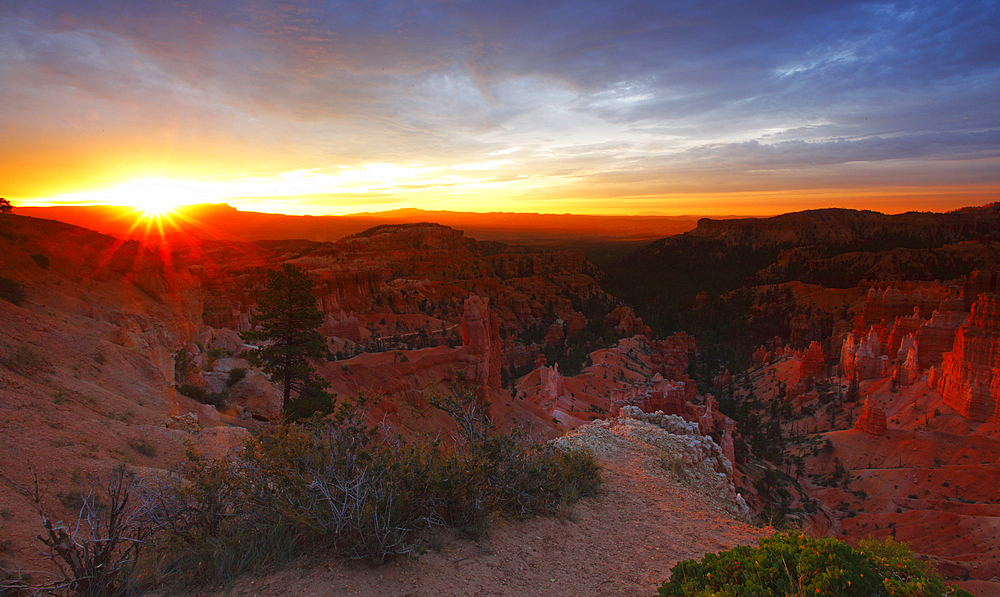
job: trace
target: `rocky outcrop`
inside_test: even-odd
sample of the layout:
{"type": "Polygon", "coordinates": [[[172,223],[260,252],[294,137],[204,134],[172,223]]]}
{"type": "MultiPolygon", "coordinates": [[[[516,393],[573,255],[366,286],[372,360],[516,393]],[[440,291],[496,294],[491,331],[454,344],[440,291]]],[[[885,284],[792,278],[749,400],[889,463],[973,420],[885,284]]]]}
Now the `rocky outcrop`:
{"type": "Polygon", "coordinates": [[[858,380],[872,379],[885,376],[888,366],[888,358],[882,355],[882,344],[879,339],[877,330],[872,329],[867,335],[863,336],[856,342],[854,332],[848,334],[843,346],[841,356],[841,370],[844,378],[852,378],[856,376],[858,380]]]}
{"type": "Polygon", "coordinates": [[[698,425],[664,413],[643,413],[636,408],[626,406],[618,417],[585,425],[554,442],[561,447],[569,448],[586,447],[596,451],[604,449],[615,441],[640,442],[671,459],[677,459],[682,465],[686,476],[693,485],[721,500],[729,512],[740,517],[748,516],[749,511],[744,499],[737,492],[733,482],[734,464],[725,454],[723,449],[709,436],[702,436],[698,430],[698,425]]]}
{"type": "Polygon", "coordinates": [[[752,357],[752,361],[754,365],[759,366],[769,362],[773,359],[773,355],[767,348],[762,345],[753,353],[752,357]]]}
{"type": "Polygon", "coordinates": [[[718,373],[713,379],[713,388],[719,389],[729,385],[732,381],[732,375],[728,369],[728,368],[723,371],[718,373]]]}
{"type": "Polygon", "coordinates": [[[931,366],[942,362],[944,353],[953,349],[957,329],[968,321],[969,313],[954,310],[936,310],[931,318],[916,331],[915,338],[919,351],[919,369],[923,370],[931,366]]]}
{"type": "Polygon", "coordinates": [[[566,336],[563,325],[562,319],[558,319],[550,325],[544,339],[545,343],[549,346],[554,346],[552,347],[560,346],[564,343],[566,336]]]}
{"type": "Polygon", "coordinates": [[[499,335],[499,322],[497,316],[489,309],[489,298],[472,295],[465,299],[461,326],[463,338],[463,345],[475,363],[469,381],[476,385],[500,389],[502,361],[502,345],[499,335]]]}
{"type": "Polygon", "coordinates": [[[864,321],[870,324],[883,321],[891,322],[900,317],[918,317],[922,314],[929,313],[938,308],[942,299],[951,293],[951,289],[930,283],[904,282],[901,289],[895,282],[887,287],[874,286],[869,289],[863,313],[864,321]]]}
{"type": "Polygon", "coordinates": [[[821,346],[818,341],[813,341],[803,355],[800,365],[799,376],[801,379],[826,377],[826,368],[825,357],[821,346]]]}
{"type": "Polygon", "coordinates": [[[278,387],[263,374],[250,368],[242,379],[230,388],[230,400],[232,404],[237,405],[256,416],[270,420],[277,420],[282,414],[282,394],[278,387]]]}
{"type": "Polygon", "coordinates": [[[919,366],[917,345],[911,342],[905,360],[898,365],[896,373],[896,378],[900,386],[906,386],[911,384],[921,377],[922,370],[919,366]]]}
{"type": "Polygon", "coordinates": [[[983,294],[972,306],[968,322],[958,328],[953,349],[944,355],[941,374],[936,385],[943,397],[945,403],[967,418],[977,421],[990,421],[1000,423],[1000,410],[997,403],[1000,398],[1000,297],[995,294],[983,294]]]}
{"type": "Polygon", "coordinates": [[[890,334],[886,352],[887,355],[896,355],[900,350],[903,338],[915,334],[920,327],[927,322],[923,319],[915,312],[912,316],[898,317],[895,320],[890,334]]]}
{"type": "Polygon", "coordinates": [[[854,428],[873,435],[883,435],[886,433],[887,425],[885,413],[883,407],[878,401],[867,397],[861,413],[854,428]]]}
{"type": "Polygon", "coordinates": [[[649,326],[645,325],[641,318],[637,317],[632,309],[626,306],[618,305],[605,318],[605,322],[606,326],[611,328],[619,335],[625,337],[637,335],[652,336],[652,332],[649,326]]]}
{"type": "Polygon", "coordinates": [[[969,311],[972,305],[981,294],[996,293],[1000,288],[997,281],[1000,280],[1000,271],[994,270],[977,270],[972,272],[962,289],[961,295],[964,307],[963,311],[969,311]]]}
{"type": "Polygon", "coordinates": [[[665,379],[683,380],[687,378],[687,372],[690,360],[697,352],[697,345],[694,337],[684,332],[678,332],[665,339],[652,341],[651,346],[654,351],[652,355],[652,362],[655,370],[659,372],[665,379]]]}
{"type": "Polygon", "coordinates": [[[342,310],[336,314],[327,313],[323,324],[316,330],[325,337],[334,337],[357,342],[361,342],[361,332],[358,318],[352,313],[349,314],[342,310]]]}
{"type": "Polygon", "coordinates": [[[659,411],[671,415],[687,415],[687,384],[682,381],[665,380],[658,372],[650,382],[614,389],[611,394],[611,416],[616,416],[623,407],[634,407],[643,412],[651,413],[659,411]]]}
{"type": "Polygon", "coordinates": [[[551,413],[555,405],[556,401],[567,396],[564,380],[558,370],[558,362],[551,367],[543,366],[539,369],[539,373],[541,382],[540,406],[547,412],[551,413]]]}

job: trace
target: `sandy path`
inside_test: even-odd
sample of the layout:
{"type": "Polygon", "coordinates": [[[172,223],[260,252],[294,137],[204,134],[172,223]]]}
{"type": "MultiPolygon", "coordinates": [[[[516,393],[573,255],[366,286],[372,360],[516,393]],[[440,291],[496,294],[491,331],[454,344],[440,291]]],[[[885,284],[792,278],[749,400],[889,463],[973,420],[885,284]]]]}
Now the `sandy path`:
{"type": "Polygon", "coordinates": [[[632,452],[616,451],[601,457],[604,468],[604,492],[598,497],[579,501],[569,519],[535,518],[521,522],[504,522],[478,542],[448,538],[440,551],[431,551],[414,560],[401,560],[378,568],[333,562],[307,568],[295,567],[261,578],[241,580],[224,595],[305,596],[390,595],[432,597],[476,595],[489,596],[652,596],[676,562],[758,540],[774,531],[741,524],[695,490],[671,480],[655,460],[632,452]]]}

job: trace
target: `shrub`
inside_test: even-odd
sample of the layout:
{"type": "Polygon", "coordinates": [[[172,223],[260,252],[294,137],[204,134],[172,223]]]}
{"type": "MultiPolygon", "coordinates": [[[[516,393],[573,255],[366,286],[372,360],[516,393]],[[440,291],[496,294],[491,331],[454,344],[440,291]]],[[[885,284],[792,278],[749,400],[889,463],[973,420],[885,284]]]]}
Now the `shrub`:
{"type": "Polygon", "coordinates": [[[23,303],[25,296],[24,288],[21,284],[14,280],[0,276],[0,298],[18,306],[23,303]]]}
{"type": "Polygon", "coordinates": [[[320,392],[308,393],[290,402],[283,412],[283,416],[286,422],[292,423],[306,420],[317,415],[324,416],[333,413],[335,409],[335,401],[336,395],[321,390],[320,392]]]}
{"type": "Polygon", "coordinates": [[[459,432],[454,448],[428,436],[406,439],[367,427],[362,416],[369,400],[362,396],[337,402],[330,415],[272,427],[246,443],[242,452],[227,461],[210,462],[191,452],[188,470],[160,490],[160,508],[154,517],[164,530],[156,560],[182,584],[223,585],[243,571],[281,563],[307,549],[330,548],[348,558],[379,562],[395,555],[411,553],[418,545],[421,530],[446,523],[473,537],[486,529],[497,516],[557,513],[581,496],[593,494],[601,483],[598,465],[588,452],[566,452],[530,439],[526,432],[495,436],[487,405],[468,393],[459,393],[451,398],[434,401],[455,417],[459,432]]]}
{"type": "Polygon", "coordinates": [[[29,376],[36,375],[43,371],[47,370],[51,365],[46,359],[26,346],[18,346],[10,355],[4,358],[0,359],[0,363],[10,370],[25,376],[29,376]]]}
{"type": "Polygon", "coordinates": [[[218,410],[226,406],[225,394],[218,394],[209,392],[203,388],[189,384],[184,384],[176,388],[178,392],[201,403],[215,406],[218,410]]]}
{"type": "Polygon", "coordinates": [[[809,539],[798,533],[793,532],[762,539],[758,547],[739,546],[729,551],[704,556],[700,563],[690,560],[679,562],[671,571],[671,578],[659,588],[659,597],[718,596],[749,597],[815,595],[826,597],[859,595],[905,597],[938,597],[944,595],[969,596],[967,592],[951,587],[947,589],[938,575],[918,561],[906,547],[889,539],[882,541],[863,541],[857,550],[836,539],[809,539]]]}
{"type": "Polygon", "coordinates": [[[41,508],[41,497],[36,476],[33,497],[45,532],[37,537],[48,549],[48,557],[56,563],[63,578],[41,586],[33,594],[43,593],[101,597],[130,595],[136,592],[136,573],[140,555],[154,529],[145,515],[146,507],[141,479],[123,466],[113,470],[103,494],[107,501],[106,506],[93,491],[85,495],[81,491],[79,510],[75,524],[71,527],[55,521],[41,508]]]}
{"type": "Polygon", "coordinates": [[[138,454],[151,458],[156,456],[157,452],[156,445],[149,438],[143,437],[138,438],[133,438],[128,440],[129,447],[138,454]]]}
{"type": "Polygon", "coordinates": [[[240,381],[246,376],[247,370],[246,368],[238,367],[230,370],[226,381],[226,385],[230,387],[234,385],[240,381]]]}
{"type": "Polygon", "coordinates": [[[454,392],[449,398],[431,398],[432,405],[447,412],[457,423],[456,448],[442,464],[442,474],[438,480],[437,493],[448,498],[439,506],[438,513],[444,523],[455,527],[468,536],[476,538],[488,529],[493,520],[503,514],[523,517],[533,513],[554,514],[569,501],[595,494],[600,485],[600,467],[589,452],[567,452],[531,439],[529,433],[522,429],[515,429],[508,435],[495,435],[493,422],[489,417],[490,404],[467,392],[454,392]]]}

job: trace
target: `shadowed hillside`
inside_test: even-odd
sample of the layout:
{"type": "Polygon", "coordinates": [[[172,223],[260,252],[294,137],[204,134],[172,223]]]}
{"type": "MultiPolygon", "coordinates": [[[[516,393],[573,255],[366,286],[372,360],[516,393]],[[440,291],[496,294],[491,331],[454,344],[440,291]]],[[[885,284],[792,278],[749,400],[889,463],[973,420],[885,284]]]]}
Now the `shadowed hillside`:
{"type": "MultiPolygon", "coordinates": [[[[987,268],[996,261],[1000,231],[1000,205],[993,204],[946,213],[913,212],[896,215],[841,209],[831,209],[797,212],[774,217],[724,220],[700,219],[696,230],[655,241],[622,259],[608,272],[607,287],[635,308],[644,321],[660,334],[682,329],[713,342],[738,342],[741,355],[775,334],[790,338],[792,317],[801,314],[771,306],[776,321],[765,324],[759,317],[756,329],[747,329],[738,322],[761,301],[740,289],[797,282],[831,288],[853,288],[863,280],[947,280],[967,276],[972,270],[987,268]]],[[[769,302],[788,302],[783,289],[769,302]]]]}

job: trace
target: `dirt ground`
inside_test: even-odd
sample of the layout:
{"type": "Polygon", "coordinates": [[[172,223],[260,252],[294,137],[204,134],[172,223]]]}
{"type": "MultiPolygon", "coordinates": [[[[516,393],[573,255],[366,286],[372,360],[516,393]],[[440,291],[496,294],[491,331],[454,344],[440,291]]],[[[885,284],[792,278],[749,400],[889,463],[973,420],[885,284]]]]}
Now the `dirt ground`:
{"type": "Polygon", "coordinates": [[[671,478],[658,460],[624,448],[602,456],[604,489],[601,495],[578,502],[569,517],[554,518],[539,517],[520,522],[505,521],[478,542],[446,537],[438,550],[431,550],[415,559],[402,559],[377,567],[330,562],[294,567],[263,577],[242,579],[225,591],[210,594],[214,596],[364,596],[387,595],[434,597],[476,595],[489,596],[653,596],[675,563],[742,544],[755,544],[758,538],[774,533],[772,528],[757,528],[737,521],[702,493],[671,478]]]}

